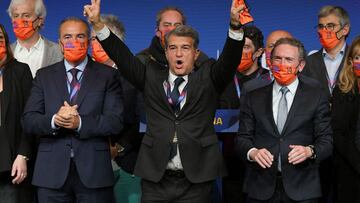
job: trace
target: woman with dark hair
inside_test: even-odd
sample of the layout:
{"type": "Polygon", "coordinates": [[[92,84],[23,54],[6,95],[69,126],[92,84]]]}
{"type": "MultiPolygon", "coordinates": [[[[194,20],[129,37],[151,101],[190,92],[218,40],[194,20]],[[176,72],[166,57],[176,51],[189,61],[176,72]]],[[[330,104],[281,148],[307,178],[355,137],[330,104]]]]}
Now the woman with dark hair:
{"type": "MultiPolygon", "coordinates": [[[[29,95],[32,82],[32,77],[29,65],[16,61],[12,54],[8,37],[3,25],[0,24],[0,203],[10,203],[25,202],[20,200],[20,196],[24,195],[23,190],[25,193],[23,182],[28,175],[27,162],[31,154],[31,145],[30,136],[28,137],[23,134],[21,124],[21,118],[24,106],[29,95]]],[[[32,200],[27,199],[27,202],[31,202],[32,200]]]]}
{"type": "Polygon", "coordinates": [[[357,124],[358,122],[360,95],[359,97],[360,83],[360,36],[358,36],[353,41],[345,57],[344,64],[339,77],[339,81],[333,92],[332,105],[332,122],[334,146],[335,168],[336,177],[335,200],[334,202],[360,202],[360,152],[355,146],[357,124]]]}

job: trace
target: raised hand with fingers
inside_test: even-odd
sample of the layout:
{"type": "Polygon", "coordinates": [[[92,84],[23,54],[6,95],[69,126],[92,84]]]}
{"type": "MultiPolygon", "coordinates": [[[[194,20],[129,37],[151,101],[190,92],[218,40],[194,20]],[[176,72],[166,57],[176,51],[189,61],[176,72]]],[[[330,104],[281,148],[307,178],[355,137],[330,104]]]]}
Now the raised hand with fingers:
{"type": "Polygon", "coordinates": [[[87,16],[89,23],[91,23],[93,27],[94,30],[97,31],[101,30],[104,26],[100,19],[100,4],[101,0],[91,0],[91,5],[85,5],[84,8],[83,15],[86,16],[87,16]]]}
{"type": "Polygon", "coordinates": [[[241,27],[242,26],[240,22],[240,12],[242,12],[245,7],[245,5],[238,5],[237,0],[233,0],[232,3],[230,17],[230,28],[233,30],[239,30],[241,27]]]}

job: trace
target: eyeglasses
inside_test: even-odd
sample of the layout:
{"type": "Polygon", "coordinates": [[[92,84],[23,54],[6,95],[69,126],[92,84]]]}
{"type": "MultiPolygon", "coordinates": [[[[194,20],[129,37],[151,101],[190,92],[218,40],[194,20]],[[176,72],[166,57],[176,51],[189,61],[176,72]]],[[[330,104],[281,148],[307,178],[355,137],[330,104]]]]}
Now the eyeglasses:
{"type": "Polygon", "coordinates": [[[336,26],[341,25],[339,24],[330,23],[326,24],[319,24],[314,27],[318,29],[318,30],[322,30],[325,29],[329,31],[333,31],[336,26]]]}

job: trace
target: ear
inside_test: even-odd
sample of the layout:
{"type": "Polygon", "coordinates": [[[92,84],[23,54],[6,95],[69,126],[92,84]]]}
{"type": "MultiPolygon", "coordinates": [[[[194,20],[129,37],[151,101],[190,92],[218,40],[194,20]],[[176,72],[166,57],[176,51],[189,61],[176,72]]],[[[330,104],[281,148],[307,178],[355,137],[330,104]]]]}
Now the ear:
{"type": "Polygon", "coordinates": [[[156,36],[160,39],[161,39],[161,34],[162,34],[160,30],[158,29],[160,28],[156,28],[155,33],[156,36]]]}
{"type": "Polygon", "coordinates": [[[39,20],[38,25],[39,29],[40,28],[44,26],[44,18],[42,17],[38,17],[38,22],[39,20]]]}
{"type": "Polygon", "coordinates": [[[59,38],[58,43],[58,44],[62,53],[64,54],[64,48],[62,43],[59,38]]]}
{"type": "Polygon", "coordinates": [[[253,55],[254,55],[254,57],[258,58],[263,54],[264,50],[264,48],[259,48],[259,49],[255,51],[253,55]]]}
{"type": "Polygon", "coordinates": [[[302,61],[301,59],[299,66],[298,67],[298,71],[301,72],[302,72],[303,68],[304,68],[306,63],[304,59],[302,61]]]}
{"type": "Polygon", "coordinates": [[[344,26],[342,30],[342,34],[343,36],[347,36],[349,34],[350,30],[350,26],[348,24],[344,26]]]}
{"type": "Polygon", "coordinates": [[[196,49],[195,52],[195,61],[196,61],[200,54],[200,50],[198,49],[196,49]]]}

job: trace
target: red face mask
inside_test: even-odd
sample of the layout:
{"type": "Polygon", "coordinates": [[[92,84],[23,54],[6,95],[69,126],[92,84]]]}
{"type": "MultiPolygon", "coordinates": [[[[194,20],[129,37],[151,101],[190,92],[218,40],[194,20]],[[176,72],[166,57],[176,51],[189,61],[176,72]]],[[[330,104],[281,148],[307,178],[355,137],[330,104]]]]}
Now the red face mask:
{"type": "Polygon", "coordinates": [[[88,45],[88,41],[82,42],[74,41],[76,42],[70,42],[63,45],[64,51],[64,58],[68,61],[74,63],[84,60],[87,54],[88,45]]]}
{"type": "Polygon", "coordinates": [[[354,62],[353,65],[354,70],[354,74],[358,77],[360,77],[360,62],[354,62]]]}
{"type": "Polygon", "coordinates": [[[244,53],[243,51],[242,55],[241,62],[238,67],[237,69],[239,72],[243,72],[247,70],[252,66],[254,62],[252,58],[253,55],[252,52],[244,53]]]}
{"type": "Polygon", "coordinates": [[[290,84],[296,79],[296,75],[297,71],[296,72],[296,67],[292,67],[287,65],[281,64],[277,65],[272,65],[271,67],[271,71],[277,83],[281,85],[282,86],[286,86],[290,84]]]}
{"type": "Polygon", "coordinates": [[[15,34],[18,39],[23,40],[29,39],[35,33],[35,29],[33,26],[33,22],[35,22],[38,18],[33,21],[28,20],[20,18],[12,21],[14,34],[15,34]]]}
{"type": "Polygon", "coordinates": [[[340,41],[337,37],[337,32],[324,30],[319,30],[318,33],[320,42],[323,47],[327,50],[331,49],[338,45],[340,42],[340,41]]]}
{"type": "Polygon", "coordinates": [[[0,61],[4,59],[5,58],[7,49],[6,50],[5,42],[0,42],[0,61]]]}
{"type": "Polygon", "coordinates": [[[271,52],[265,50],[265,55],[267,67],[271,67],[271,52]]]}
{"type": "Polygon", "coordinates": [[[92,58],[94,58],[94,60],[100,63],[102,63],[106,62],[109,58],[109,57],[103,49],[100,43],[99,43],[96,39],[91,41],[92,52],[91,52],[92,54],[92,58]]]}

